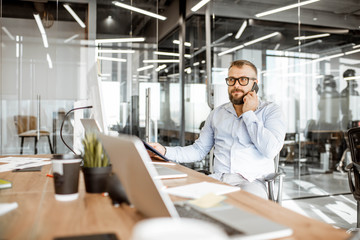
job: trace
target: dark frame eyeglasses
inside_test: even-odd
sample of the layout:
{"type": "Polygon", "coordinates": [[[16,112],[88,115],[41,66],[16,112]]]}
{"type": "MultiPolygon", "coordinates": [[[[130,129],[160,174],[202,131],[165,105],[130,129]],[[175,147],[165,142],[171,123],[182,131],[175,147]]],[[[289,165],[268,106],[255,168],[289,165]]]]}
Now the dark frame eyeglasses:
{"type": "Polygon", "coordinates": [[[231,77],[227,77],[226,79],[225,77],[226,83],[229,86],[234,86],[236,83],[237,80],[241,86],[245,86],[248,85],[250,79],[251,80],[256,80],[256,78],[243,77],[235,78],[231,77]]]}

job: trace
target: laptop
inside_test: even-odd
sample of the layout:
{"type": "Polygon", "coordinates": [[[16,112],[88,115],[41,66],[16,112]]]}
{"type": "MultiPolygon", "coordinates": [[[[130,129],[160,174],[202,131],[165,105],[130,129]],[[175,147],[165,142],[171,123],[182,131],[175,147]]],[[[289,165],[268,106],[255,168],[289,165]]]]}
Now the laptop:
{"type": "Polygon", "coordinates": [[[244,211],[230,204],[224,203],[217,207],[203,209],[183,202],[179,203],[173,203],[168,195],[165,191],[161,181],[157,178],[158,174],[141,140],[133,136],[122,135],[118,137],[107,136],[100,133],[99,137],[112,163],[113,170],[118,176],[126,192],[128,198],[137,210],[147,217],[169,217],[176,218],[183,217],[184,212],[196,215],[194,218],[200,218],[217,224],[224,229],[231,239],[269,239],[285,237],[292,234],[292,229],[255,214],[244,211]]]}
{"type": "MultiPolygon", "coordinates": [[[[165,179],[182,178],[187,177],[187,174],[177,170],[166,167],[166,165],[173,165],[176,163],[171,163],[167,158],[163,156],[157,151],[153,148],[147,143],[143,141],[143,143],[147,149],[153,152],[161,157],[165,161],[169,161],[169,163],[164,163],[160,162],[158,163],[154,163],[158,174],[157,178],[161,179],[165,179]]],[[[101,133],[101,131],[95,119],[80,119],[81,122],[84,128],[86,133],[97,133],[95,134],[101,133]]]]}
{"type": "Polygon", "coordinates": [[[95,119],[80,119],[81,122],[84,128],[86,134],[87,133],[100,133],[101,131],[99,126],[95,119]]]}

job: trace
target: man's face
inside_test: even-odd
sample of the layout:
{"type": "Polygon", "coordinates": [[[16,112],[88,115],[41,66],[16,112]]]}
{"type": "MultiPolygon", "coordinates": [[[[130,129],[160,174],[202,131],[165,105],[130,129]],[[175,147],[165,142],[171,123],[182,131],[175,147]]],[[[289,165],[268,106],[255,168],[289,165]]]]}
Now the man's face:
{"type": "MultiPolygon", "coordinates": [[[[256,80],[249,80],[249,81],[248,85],[244,86],[240,85],[238,81],[236,81],[235,85],[231,86],[228,86],[228,92],[230,101],[235,105],[238,105],[243,104],[243,98],[251,89],[254,83],[255,82],[259,82],[256,80]]],[[[237,78],[242,77],[247,77],[251,79],[257,78],[255,71],[249,66],[245,65],[241,68],[234,66],[229,69],[228,76],[229,77],[237,78]]]]}

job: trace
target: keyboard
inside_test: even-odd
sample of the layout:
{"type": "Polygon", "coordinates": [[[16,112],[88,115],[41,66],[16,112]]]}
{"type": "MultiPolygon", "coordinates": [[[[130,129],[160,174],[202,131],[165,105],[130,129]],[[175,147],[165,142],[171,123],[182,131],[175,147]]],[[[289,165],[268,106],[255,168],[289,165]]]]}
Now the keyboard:
{"type": "Polygon", "coordinates": [[[217,225],[225,231],[228,236],[238,235],[243,234],[243,233],[219,221],[204,214],[200,212],[188,205],[182,205],[176,204],[175,207],[180,217],[185,218],[190,218],[197,219],[212,223],[217,225]]]}

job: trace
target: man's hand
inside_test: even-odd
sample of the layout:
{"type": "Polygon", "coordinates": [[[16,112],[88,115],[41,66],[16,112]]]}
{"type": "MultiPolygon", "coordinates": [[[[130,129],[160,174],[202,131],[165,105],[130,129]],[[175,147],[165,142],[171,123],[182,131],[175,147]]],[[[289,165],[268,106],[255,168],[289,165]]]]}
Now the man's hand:
{"type": "MultiPolygon", "coordinates": [[[[147,143],[151,146],[156,150],[163,155],[165,155],[166,150],[164,146],[158,143],[147,143]]],[[[158,156],[154,153],[148,150],[149,156],[150,154],[151,159],[155,160],[159,160],[164,161],[161,157],[158,156]]]]}
{"type": "Polygon", "coordinates": [[[243,99],[244,103],[243,108],[243,113],[249,111],[255,111],[258,106],[259,103],[257,95],[254,91],[251,91],[246,94],[243,99]]]}

